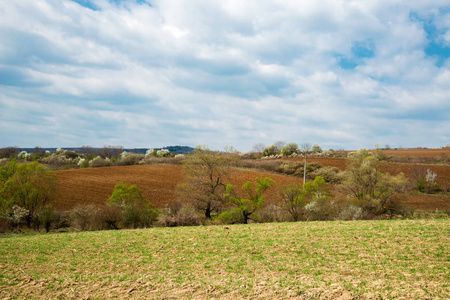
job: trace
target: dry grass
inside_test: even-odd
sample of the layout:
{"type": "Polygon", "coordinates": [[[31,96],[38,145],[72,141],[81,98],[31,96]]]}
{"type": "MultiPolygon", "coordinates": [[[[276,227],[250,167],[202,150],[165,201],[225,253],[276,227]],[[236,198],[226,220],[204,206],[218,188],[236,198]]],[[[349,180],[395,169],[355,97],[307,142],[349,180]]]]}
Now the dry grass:
{"type": "Polygon", "coordinates": [[[378,299],[384,298],[419,299],[445,299],[450,297],[450,220],[418,220],[280,223],[228,226],[161,228],[132,230],[71,233],[28,236],[10,236],[0,238],[0,294],[2,298],[115,298],[200,299],[212,298],[231,299],[283,299],[287,298],[308,299],[378,299]]]}

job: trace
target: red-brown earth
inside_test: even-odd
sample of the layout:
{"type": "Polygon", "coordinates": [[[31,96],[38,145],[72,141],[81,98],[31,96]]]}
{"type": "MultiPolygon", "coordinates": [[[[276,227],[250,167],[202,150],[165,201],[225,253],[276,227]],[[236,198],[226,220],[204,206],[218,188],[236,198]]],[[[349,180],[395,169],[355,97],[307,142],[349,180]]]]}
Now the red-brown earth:
{"type": "MultiPolygon", "coordinates": [[[[60,210],[69,210],[79,205],[93,204],[97,206],[104,205],[112,193],[115,184],[121,182],[127,184],[136,184],[140,189],[144,197],[154,204],[158,208],[166,207],[176,200],[176,185],[183,180],[183,171],[181,165],[137,165],[131,166],[92,168],[75,170],[55,171],[58,181],[57,196],[54,203],[56,208],[60,210]]],[[[239,187],[247,181],[253,181],[258,176],[263,175],[271,178],[276,181],[275,188],[270,189],[266,198],[266,203],[277,203],[276,187],[287,184],[301,181],[301,179],[292,177],[238,169],[231,174],[230,182],[239,187]]],[[[443,195],[425,195],[409,194],[403,196],[404,202],[412,208],[428,210],[450,210],[450,197],[443,195]]],[[[441,188],[448,189],[450,182],[450,166],[426,165],[431,170],[437,173],[437,182],[441,188]]],[[[411,177],[412,169],[422,165],[396,164],[390,163],[382,165],[382,169],[393,175],[403,172],[407,177],[411,177]]],[[[346,160],[337,158],[310,158],[307,162],[318,162],[325,166],[333,166],[345,171],[346,166],[346,160]]],[[[291,158],[288,160],[302,161],[302,158],[291,158]]],[[[404,150],[391,150],[395,152],[404,150]]]]}

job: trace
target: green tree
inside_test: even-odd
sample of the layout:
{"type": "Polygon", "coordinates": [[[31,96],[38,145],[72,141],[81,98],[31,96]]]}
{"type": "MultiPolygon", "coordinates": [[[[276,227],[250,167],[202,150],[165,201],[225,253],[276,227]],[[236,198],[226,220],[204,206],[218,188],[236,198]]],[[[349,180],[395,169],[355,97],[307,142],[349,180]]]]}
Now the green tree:
{"type": "Polygon", "coordinates": [[[347,160],[347,170],[343,185],[344,189],[355,199],[359,201],[366,212],[375,215],[379,215],[389,213],[391,215],[399,210],[399,202],[397,194],[403,190],[407,182],[403,173],[393,176],[384,173],[380,171],[380,162],[377,157],[370,153],[366,149],[362,149],[352,155],[347,160]]]}
{"type": "Polygon", "coordinates": [[[276,155],[278,150],[276,146],[274,145],[269,145],[265,147],[263,151],[263,156],[269,156],[276,155]]]}
{"type": "Polygon", "coordinates": [[[332,197],[327,187],[327,185],[323,177],[319,176],[316,176],[315,180],[306,183],[302,185],[298,184],[292,184],[285,186],[279,187],[279,193],[283,200],[285,209],[289,212],[292,217],[294,221],[298,221],[305,217],[307,210],[305,210],[306,205],[310,204],[318,199],[327,199],[332,197]]]}
{"type": "Polygon", "coordinates": [[[8,209],[15,205],[23,208],[28,211],[25,220],[28,226],[31,227],[32,222],[38,219],[38,213],[53,197],[56,187],[57,180],[53,172],[45,170],[43,166],[36,162],[16,165],[14,160],[1,169],[0,190],[0,194],[1,206],[3,210],[8,209]]]}
{"type": "Polygon", "coordinates": [[[189,155],[183,162],[185,175],[184,182],[177,186],[178,196],[182,199],[193,203],[195,207],[204,213],[206,219],[211,219],[212,213],[217,212],[224,203],[223,197],[230,171],[235,162],[235,156],[231,154],[225,154],[210,150],[205,146],[199,146],[194,149],[194,154],[189,155]]]}
{"type": "Polygon", "coordinates": [[[298,152],[298,145],[295,143],[289,143],[281,148],[281,154],[284,156],[289,156],[298,152]]]}
{"type": "Polygon", "coordinates": [[[128,186],[122,183],[115,184],[114,190],[108,201],[109,205],[120,208],[122,215],[122,220],[125,226],[134,228],[151,226],[156,219],[158,214],[153,205],[148,200],[143,197],[139,188],[135,185],[128,186]]]}
{"type": "Polygon", "coordinates": [[[227,185],[226,190],[225,198],[229,200],[229,202],[237,207],[241,211],[243,218],[244,224],[247,224],[251,216],[257,209],[261,208],[264,204],[264,192],[272,186],[276,182],[270,178],[261,176],[256,178],[255,184],[249,181],[242,186],[242,190],[246,192],[249,198],[240,198],[238,194],[235,189],[236,187],[230,184],[227,185]]]}

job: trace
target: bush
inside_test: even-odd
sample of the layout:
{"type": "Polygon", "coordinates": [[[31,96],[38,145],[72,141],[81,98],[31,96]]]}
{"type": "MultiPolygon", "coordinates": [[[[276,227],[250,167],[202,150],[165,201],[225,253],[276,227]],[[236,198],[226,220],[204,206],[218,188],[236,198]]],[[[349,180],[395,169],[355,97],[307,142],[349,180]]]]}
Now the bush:
{"type": "Polygon", "coordinates": [[[201,224],[202,219],[195,207],[187,205],[189,206],[178,207],[174,210],[169,210],[167,214],[163,216],[163,220],[162,221],[164,226],[168,227],[185,226],[197,226],[201,224]]]}
{"type": "Polygon", "coordinates": [[[319,176],[323,177],[326,182],[334,184],[338,184],[342,182],[344,177],[344,176],[339,170],[337,167],[325,167],[314,170],[310,175],[310,176],[314,177],[319,176]]]}
{"type": "Polygon", "coordinates": [[[45,229],[47,233],[48,233],[58,219],[58,215],[53,206],[49,204],[48,204],[43,207],[43,209],[39,212],[38,216],[38,220],[39,224],[38,225],[38,230],[40,225],[44,226],[45,229]]]}
{"type": "Polygon", "coordinates": [[[81,206],[78,206],[73,209],[70,213],[70,224],[79,230],[82,231],[90,230],[92,227],[93,216],[95,215],[97,210],[94,206],[90,205],[85,205],[81,206]]]}
{"type": "MultiPolygon", "coordinates": [[[[136,165],[140,163],[140,162],[144,157],[144,155],[142,154],[129,153],[121,158],[116,164],[119,166],[134,165],[136,165]]],[[[123,153],[125,153],[124,151],[123,153]]]]}
{"type": "Polygon", "coordinates": [[[1,148],[0,151],[0,159],[5,158],[12,159],[17,157],[19,153],[19,149],[15,147],[7,147],[5,148],[1,148]]]}
{"type": "Polygon", "coordinates": [[[306,205],[305,208],[307,210],[308,220],[320,221],[333,220],[337,219],[339,214],[339,209],[334,199],[331,198],[319,197],[306,205]]]}
{"type": "Polygon", "coordinates": [[[223,224],[243,224],[244,222],[244,217],[241,211],[237,208],[234,208],[222,213],[218,216],[216,220],[223,224]]]}
{"type": "Polygon", "coordinates": [[[14,205],[9,209],[5,211],[3,215],[11,228],[12,229],[16,229],[19,225],[25,221],[25,217],[29,214],[29,211],[26,209],[17,205],[14,205]]]}
{"type": "Polygon", "coordinates": [[[260,212],[259,211],[258,216],[256,219],[260,222],[287,222],[292,221],[292,218],[290,214],[282,207],[277,205],[271,204],[262,208],[260,212]]]}
{"type": "Polygon", "coordinates": [[[112,164],[111,160],[108,158],[106,158],[106,159],[99,156],[97,156],[89,163],[91,167],[104,167],[111,166],[112,164]]]}
{"type": "Polygon", "coordinates": [[[106,206],[96,209],[91,217],[90,221],[92,230],[115,230],[120,229],[120,224],[122,221],[122,212],[120,208],[116,206],[112,206],[106,205],[106,206]]]}
{"type": "Polygon", "coordinates": [[[322,149],[320,145],[316,144],[315,143],[312,147],[311,151],[315,153],[322,153],[322,149]]]}
{"type": "Polygon", "coordinates": [[[343,206],[339,213],[338,218],[340,220],[358,220],[362,219],[363,215],[363,209],[359,206],[352,204],[348,203],[348,204],[343,206]]]}
{"type": "Polygon", "coordinates": [[[299,176],[299,174],[303,175],[303,164],[296,162],[283,162],[279,165],[278,170],[278,172],[281,173],[289,175],[294,175],[299,176]]]}
{"type": "Polygon", "coordinates": [[[156,219],[158,214],[153,205],[144,198],[136,185],[127,186],[126,184],[118,183],[115,186],[112,194],[108,201],[108,205],[116,207],[120,209],[122,213],[122,223],[124,227],[131,227],[135,228],[142,227],[150,227],[156,219]]]}

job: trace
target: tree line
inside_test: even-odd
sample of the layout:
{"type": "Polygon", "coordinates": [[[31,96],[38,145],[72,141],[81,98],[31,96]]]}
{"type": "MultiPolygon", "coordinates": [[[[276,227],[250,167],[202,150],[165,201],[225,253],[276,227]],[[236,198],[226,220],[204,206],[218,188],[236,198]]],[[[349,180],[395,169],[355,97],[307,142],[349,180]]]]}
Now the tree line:
{"type": "MultiPolygon", "coordinates": [[[[78,207],[68,214],[72,223],[81,229],[110,229],[148,227],[156,223],[163,226],[210,224],[227,224],[274,221],[334,220],[338,219],[351,220],[404,215],[409,212],[402,204],[401,194],[408,187],[408,181],[403,174],[392,176],[380,170],[381,161],[377,154],[362,149],[347,157],[347,171],[342,173],[333,193],[329,189],[329,183],[336,177],[328,177],[326,172],[311,171],[314,177],[311,181],[278,187],[277,194],[280,200],[279,205],[266,205],[266,192],[274,187],[274,180],[267,176],[259,176],[240,187],[230,184],[232,171],[237,167],[242,167],[240,156],[234,151],[223,152],[210,150],[205,145],[195,148],[194,153],[182,159],[185,176],[184,181],[177,186],[177,200],[170,206],[159,210],[143,197],[138,187],[118,183],[103,208],[85,207],[78,207]]],[[[0,219],[5,220],[12,230],[22,225],[37,229],[43,227],[48,231],[57,222],[67,225],[71,221],[61,220],[61,214],[55,211],[51,203],[57,184],[55,175],[37,162],[18,164],[15,158],[0,168],[0,219]]],[[[431,187],[431,182],[435,182],[436,175],[428,170],[427,175],[421,176],[417,175],[416,185],[418,189],[424,190],[431,187]]],[[[295,170],[303,171],[302,176],[306,178],[307,154],[305,153],[304,167],[294,165],[295,170]]],[[[290,170],[292,166],[287,163],[281,163],[282,169],[290,170]]],[[[304,146],[302,151],[311,151],[311,147],[304,146]]]]}

